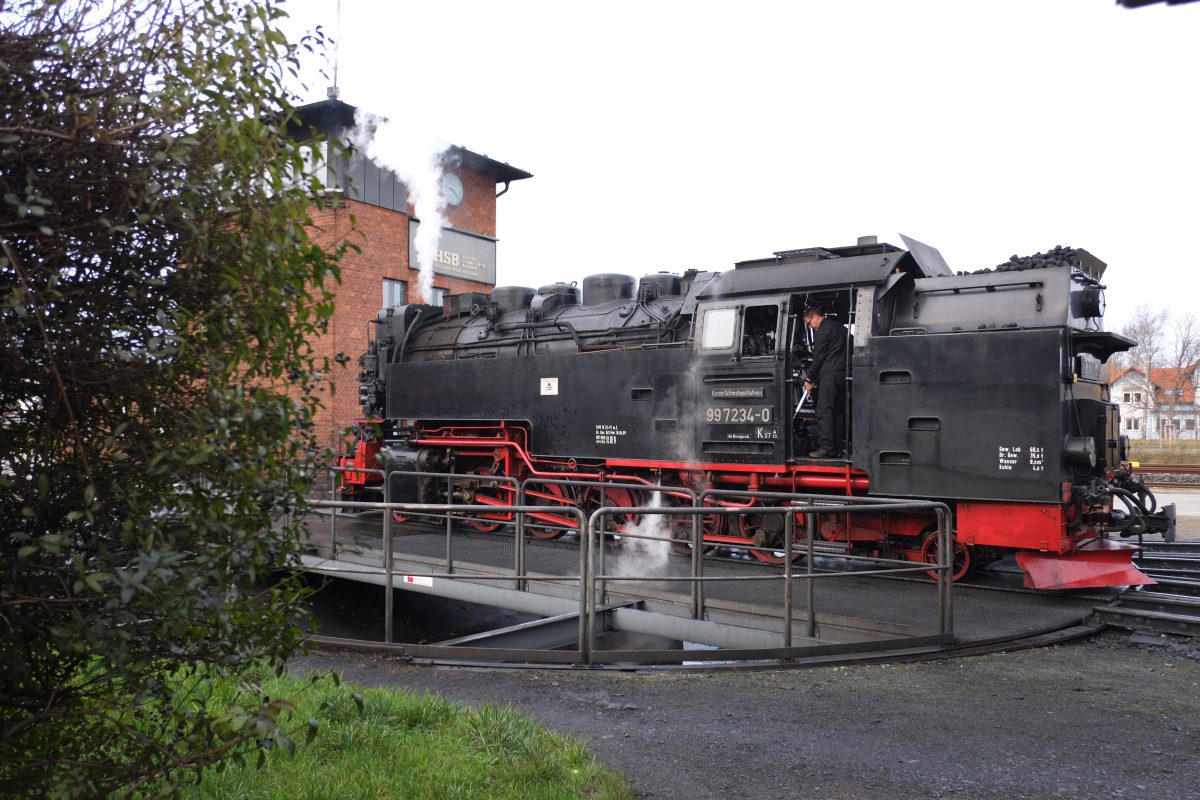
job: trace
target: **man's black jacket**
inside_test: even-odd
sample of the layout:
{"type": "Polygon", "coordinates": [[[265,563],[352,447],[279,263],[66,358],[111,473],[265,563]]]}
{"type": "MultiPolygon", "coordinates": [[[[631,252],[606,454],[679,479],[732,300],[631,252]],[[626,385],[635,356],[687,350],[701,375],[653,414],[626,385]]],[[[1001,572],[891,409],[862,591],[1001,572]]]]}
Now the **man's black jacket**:
{"type": "Polygon", "coordinates": [[[822,377],[844,378],[846,373],[847,330],[844,325],[836,320],[825,317],[815,332],[812,350],[813,358],[808,372],[813,378],[822,377]]]}

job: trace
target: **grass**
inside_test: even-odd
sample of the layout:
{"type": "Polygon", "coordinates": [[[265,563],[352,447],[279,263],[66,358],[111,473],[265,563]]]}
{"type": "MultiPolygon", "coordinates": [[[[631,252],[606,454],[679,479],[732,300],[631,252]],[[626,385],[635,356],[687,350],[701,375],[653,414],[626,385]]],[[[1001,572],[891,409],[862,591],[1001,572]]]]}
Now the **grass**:
{"type": "MultiPolygon", "coordinates": [[[[373,800],[420,798],[586,798],[590,800],[631,800],[636,793],[620,774],[596,763],[582,742],[549,731],[510,707],[460,705],[435,695],[418,695],[403,690],[361,689],[327,680],[312,682],[293,678],[269,679],[260,684],[262,696],[291,698],[297,708],[285,726],[298,732],[294,755],[277,748],[269,752],[260,769],[252,756],[247,765],[206,771],[200,783],[186,788],[181,796],[187,800],[239,798],[373,800]],[[320,720],[317,734],[310,742],[302,743],[310,718],[320,720]]],[[[233,701],[234,686],[222,700],[233,701]]]]}
{"type": "Polygon", "coordinates": [[[1200,441],[1182,441],[1166,442],[1162,440],[1143,440],[1131,437],[1130,444],[1133,461],[1155,466],[1162,465],[1195,464],[1200,463],[1200,441]]]}

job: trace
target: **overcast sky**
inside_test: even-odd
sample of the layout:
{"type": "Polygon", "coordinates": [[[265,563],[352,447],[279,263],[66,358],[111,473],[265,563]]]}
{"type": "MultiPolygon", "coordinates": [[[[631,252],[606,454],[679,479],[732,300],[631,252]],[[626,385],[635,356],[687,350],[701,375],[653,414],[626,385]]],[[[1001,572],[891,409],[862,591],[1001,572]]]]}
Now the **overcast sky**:
{"type": "MultiPolygon", "coordinates": [[[[410,121],[413,129],[532,172],[498,200],[498,282],[534,286],[603,272],[642,273],[723,268],[782,249],[853,244],[860,234],[901,245],[899,232],[938,247],[954,269],[976,269],[1062,244],[1085,249],[1108,263],[1108,327],[1117,330],[1138,304],[1166,305],[1177,315],[1198,307],[1200,248],[1194,239],[1200,210],[1200,3],[1126,10],[1109,0],[813,0],[794,2],[457,2],[393,3],[341,0],[339,81],[343,101],[410,121]]],[[[285,5],[297,26],[339,31],[335,0],[293,0],[285,5]]],[[[326,84],[314,59],[306,100],[324,99],[326,84]]]]}

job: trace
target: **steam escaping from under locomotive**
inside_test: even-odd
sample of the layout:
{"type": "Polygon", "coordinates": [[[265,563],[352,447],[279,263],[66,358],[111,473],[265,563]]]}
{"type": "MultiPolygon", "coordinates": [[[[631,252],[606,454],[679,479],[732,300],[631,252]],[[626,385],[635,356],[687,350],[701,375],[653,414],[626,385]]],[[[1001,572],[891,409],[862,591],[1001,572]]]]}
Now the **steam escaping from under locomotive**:
{"type": "MultiPolygon", "coordinates": [[[[623,545],[612,566],[612,574],[635,576],[665,575],[668,571],[672,536],[670,516],[656,514],[642,514],[636,523],[626,528],[624,532],[623,545]]],[[[655,491],[650,496],[648,508],[661,507],[663,502],[661,492],[655,491]]]]}
{"type": "Polygon", "coordinates": [[[413,243],[419,269],[418,290],[421,302],[427,304],[432,302],[433,266],[444,223],[445,199],[441,186],[447,143],[423,136],[410,127],[358,109],[355,114],[356,126],[349,140],[370,159],[395,173],[407,187],[415,218],[419,220],[413,243]]]}

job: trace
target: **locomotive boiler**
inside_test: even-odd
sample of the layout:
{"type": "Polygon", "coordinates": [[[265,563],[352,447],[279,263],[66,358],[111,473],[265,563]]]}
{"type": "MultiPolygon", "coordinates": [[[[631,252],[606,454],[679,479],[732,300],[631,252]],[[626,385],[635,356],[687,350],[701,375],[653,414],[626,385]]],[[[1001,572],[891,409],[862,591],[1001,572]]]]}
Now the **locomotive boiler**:
{"type": "MultiPolygon", "coordinates": [[[[515,504],[514,490],[492,478],[532,479],[525,501],[545,508],[530,518],[528,531],[545,539],[560,535],[571,524],[562,507],[643,506],[653,490],[668,502],[684,502],[687,488],[940,500],[954,511],[956,579],[1012,552],[1031,586],[1051,588],[1149,583],[1131,562],[1130,536],[1175,534],[1173,508],[1160,509],[1129,466],[1117,406],[1112,403],[1101,365],[1135,342],[1103,329],[1105,264],[1085,251],[1062,248],[974,273],[953,273],[936,250],[904,237],[907,250],[866,239],[853,246],[791,250],[736,264],[730,271],[590,276],[581,282],[450,296],[442,307],[407,305],[381,311],[374,321],[374,337],[361,359],[359,439],[343,466],[458,473],[455,501],[497,506],[515,504]],[[846,452],[842,457],[814,459],[812,400],[802,388],[813,340],[801,317],[810,306],[846,324],[848,343],[846,452]],[[647,491],[607,487],[613,483],[644,485],[647,491]],[[577,485],[539,484],[538,480],[572,479],[577,485]]],[[[818,515],[819,537],[853,552],[936,561],[935,520],[925,514],[898,512],[868,515],[818,515]]],[[[749,545],[760,560],[777,563],[787,556],[783,520],[753,510],[773,503],[737,498],[742,515],[704,518],[704,545],[749,545]]],[[[407,475],[392,483],[394,501],[443,502],[446,483],[407,475]]],[[[501,511],[471,520],[481,530],[496,529],[510,519],[501,511]]],[[[346,494],[370,489],[370,478],[350,473],[346,494]]],[[[680,528],[678,547],[686,548],[690,531],[680,528]]]]}

